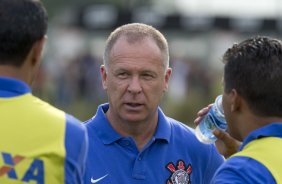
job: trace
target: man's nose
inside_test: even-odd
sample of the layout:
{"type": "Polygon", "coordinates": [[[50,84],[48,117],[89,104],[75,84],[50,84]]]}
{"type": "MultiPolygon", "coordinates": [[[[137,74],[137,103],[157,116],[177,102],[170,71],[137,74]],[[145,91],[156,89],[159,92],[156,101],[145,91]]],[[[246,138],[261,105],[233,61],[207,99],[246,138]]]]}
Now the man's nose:
{"type": "Polygon", "coordinates": [[[139,77],[132,77],[128,86],[128,90],[130,93],[137,94],[141,92],[142,90],[142,89],[139,77]]]}

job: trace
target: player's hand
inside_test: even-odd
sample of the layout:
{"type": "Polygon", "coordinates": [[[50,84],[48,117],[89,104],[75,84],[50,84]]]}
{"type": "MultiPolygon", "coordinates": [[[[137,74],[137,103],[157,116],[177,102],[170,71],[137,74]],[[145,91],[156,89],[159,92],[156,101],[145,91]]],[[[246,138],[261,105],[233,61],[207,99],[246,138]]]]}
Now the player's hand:
{"type": "Polygon", "coordinates": [[[199,111],[198,110],[197,117],[194,121],[195,125],[198,125],[204,117],[209,111],[213,104],[209,104],[208,106],[204,108],[199,111]]]}
{"type": "MultiPolygon", "coordinates": [[[[241,144],[242,143],[238,141],[232,137],[226,132],[215,129],[213,133],[217,137],[217,141],[215,142],[218,152],[226,158],[230,157],[230,156],[238,151],[241,144]]],[[[197,117],[194,121],[195,125],[198,125],[211,108],[213,104],[209,104],[208,106],[202,109],[197,113],[197,117]]]]}
{"type": "Polygon", "coordinates": [[[230,157],[233,154],[239,151],[239,148],[241,144],[241,142],[240,142],[229,135],[227,132],[221,131],[219,129],[215,129],[213,132],[213,133],[217,138],[215,144],[220,154],[224,156],[226,158],[230,157]]]}

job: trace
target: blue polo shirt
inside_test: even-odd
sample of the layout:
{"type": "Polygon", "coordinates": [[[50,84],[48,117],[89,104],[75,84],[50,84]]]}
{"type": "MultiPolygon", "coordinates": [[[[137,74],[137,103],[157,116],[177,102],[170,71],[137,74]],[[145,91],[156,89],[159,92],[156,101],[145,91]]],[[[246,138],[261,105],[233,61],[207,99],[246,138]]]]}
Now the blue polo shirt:
{"type": "MultiPolygon", "coordinates": [[[[276,184],[275,180],[270,171],[263,165],[259,162],[251,158],[242,156],[235,156],[228,159],[219,169],[216,173],[211,183],[219,184],[217,183],[234,184],[240,183],[257,184],[276,184]]],[[[273,137],[282,138],[282,123],[273,123],[263,127],[256,130],[252,132],[244,139],[243,143],[240,148],[240,151],[249,143],[255,140],[259,140],[260,138],[267,137],[273,137]]],[[[280,145],[276,145],[277,147],[273,149],[281,149],[280,145]]]]}
{"type": "Polygon", "coordinates": [[[165,116],[159,107],[158,110],[158,124],[157,129],[153,137],[144,147],[142,151],[138,151],[133,139],[130,137],[123,137],[116,132],[111,126],[105,115],[109,107],[108,103],[99,106],[95,116],[86,123],[89,139],[89,150],[86,165],[86,173],[84,179],[84,183],[113,184],[171,184],[177,180],[193,184],[204,184],[209,183],[215,171],[224,161],[223,157],[219,155],[214,145],[208,145],[200,143],[195,136],[193,130],[185,125],[175,120],[165,116]]]}
{"type": "Polygon", "coordinates": [[[53,107],[47,103],[32,95],[30,87],[22,81],[6,77],[0,77],[0,183],[26,183],[49,184],[81,184],[83,176],[88,145],[86,130],[79,120],[53,107]]]}

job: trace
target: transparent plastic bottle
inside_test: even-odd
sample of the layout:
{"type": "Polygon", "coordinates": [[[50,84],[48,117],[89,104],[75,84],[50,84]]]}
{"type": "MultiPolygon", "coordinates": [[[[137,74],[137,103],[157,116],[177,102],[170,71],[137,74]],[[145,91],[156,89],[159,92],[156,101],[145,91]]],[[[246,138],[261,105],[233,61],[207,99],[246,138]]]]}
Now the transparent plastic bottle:
{"type": "Polygon", "coordinates": [[[215,128],[217,128],[223,131],[226,131],[227,127],[227,123],[226,122],[222,105],[222,95],[219,95],[215,100],[215,101],[208,113],[197,126],[195,130],[196,137],[202,142],[207,144],[211,144],[215,142],[217,139],[212,132],[215,128]]]}

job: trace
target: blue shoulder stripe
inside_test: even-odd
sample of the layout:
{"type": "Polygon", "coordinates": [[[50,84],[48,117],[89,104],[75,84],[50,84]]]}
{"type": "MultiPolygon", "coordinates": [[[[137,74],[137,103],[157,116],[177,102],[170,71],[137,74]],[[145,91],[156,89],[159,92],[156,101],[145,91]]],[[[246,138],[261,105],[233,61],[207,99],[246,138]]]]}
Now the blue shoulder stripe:
{"type": "Polygon", "coordinates": [[[88,151],[88,138],[86,130],[81,121],[78,120],[72,116],[68,114],[66,114],[66,126],[65,145],[66,149],[65,170],[65,183],[68,184],[80,184],[84,182],[82,182],[85,169],[85,165],[86,155],[88,151]]]}

